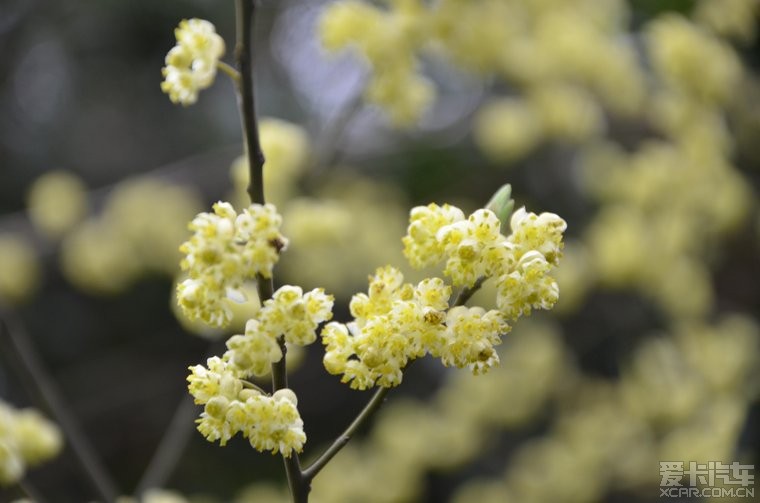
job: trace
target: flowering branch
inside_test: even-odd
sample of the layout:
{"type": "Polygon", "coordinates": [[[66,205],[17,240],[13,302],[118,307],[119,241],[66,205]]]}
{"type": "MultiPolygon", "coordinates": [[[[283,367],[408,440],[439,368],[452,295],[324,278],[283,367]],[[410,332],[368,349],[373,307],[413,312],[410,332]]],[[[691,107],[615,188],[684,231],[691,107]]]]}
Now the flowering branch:
{"type": "MultiPolygon", "coordinates": [[[[451,279],[451,286],[441,277],[426,278],[415,285],[404,282],[402,271],[390,265],[378,268],[370,280],[368,292],[354,295],[349,307],[356,320],[350,323],[329,322],[320,333],[325,348],[324,369],[356,389],[379,388],[349,426],[309,467],[302,471],[298,455],[306,439],[295,393],[287,387],[286,343],[303,346],[316,342],[318,325],[331,319],[334,297],[318,288],[304,294],[300,286],[285,285],[274,292],[273,268],[289,241],[279,232],[283,220],[274,206],[265,202],[263,172],[264,162],[255,109],[252,38],[256,11],[254,0],[236,0],[237,30],[235,56],[239,72],[217,62],[225,46],[209,22],[196,19],[182,21],[176,33],[179,44],[168,53],[163,86],[174,102],[193,103],[198,91],[210,85],[214,72],[202,71],[211,65],[232,76],[236,86],[250,181],[247,191],[252,204],[238,214],[229,202],[217,201],[211,213],[199,213],[189,226],[195,234],[179,248],[185,255],[180,264],[190,277],[177,286],[178,303],[191,317],[219,327],[228,324],[233,313],[223,302],[243,298],[242,281],[255,276],[262,310],[246,323],[245,334],[230,336],[224,356],[207,358],[206,365],[190,366],[189,391],[203,408],[197,429],[210,441],[224,445],[240,431],[256,450],[282,453],[293,503],[307,503],[312,479],[344,447],[359,428],[379,409],[391,387],[399,385],[408,363],[429,353],[447,365],[468,368],[479,375],[499,362],[494,347],[509,328],[508,322],[539,308],[550,309],[556,301],[559,288],[548,273],[560,260],[565,221],[553,214],[534,215],[521,208],[509,219],[510,236],[505,235],[506,223],[514,205],[509,184],[499,189],[486,207],[466,216],[460,208],[446,204],[412,208],[407,235],[403,237],[404,255],[416,269],[447,260],[443,274],[451,279]],[[464,306],[489,276],[498,278],[497,309],[468,308],[464,306]],[[251,386],[245,378],[264,375],[271,368],[272,395],[251,386]],[[453,285],[463,287],[452,305],[448,304],[453,285]]],[[[327,140],[338,137],[352,113],[348,111],[327,140]]]]}
{"type": "MultiPolygon", "coordinates": [[[[248,193],[252,203],[265,205],[263,178],[263,167],[265,160],[260,143],[257,121],[254,90],[252,33],[255,21],[256,7],[253,0],[236,0],[236,44],[235,55],[240,75],[240,84],[238,88],[238,100],[241,116],[246,156],[249,164],[250,178],[248,193]]],[[[301,473],[300,462],[297,452],[283,457],[288,481],[294,503],[308,502],[309,487],[301,473]]],[[[277,390],[287,388],[286,350],[284,337],[280,336],[277,340],[283,355],[279,361],[272,363],[272,382],[273,392],[277,390]]],[[[273,279],[257,274],[257,285],[259,296],[262,303],[272,298],[274,290],[273,279]]]]}

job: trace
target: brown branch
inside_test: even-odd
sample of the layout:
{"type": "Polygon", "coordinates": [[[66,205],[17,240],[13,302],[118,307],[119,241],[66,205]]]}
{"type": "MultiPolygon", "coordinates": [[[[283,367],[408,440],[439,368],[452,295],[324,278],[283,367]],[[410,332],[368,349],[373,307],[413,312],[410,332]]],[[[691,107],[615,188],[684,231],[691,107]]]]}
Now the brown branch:
{"type": "Polygon", "coordinates": [[[307,468],[303,470],[303,477],[310,482],[324,467],[350,440],[359,428],[379,409],[390,389],[386,387],[379,387],[376,391],[371,399],[360,413],[341,435],[340,434],[325,452],[307,468]]]}
{"type": "MultiPolygon", "coordinates": [[[[238,97],[246,154],[249,164],[250,179],[248,193],[253,204],[265,204],[263,170],[265,160],[260,144],[255,103],[254,84],[253,29],[256,17],[256,7],[253,0],[236,0],[236,59],[240,74],[240,85],[238,89],[238,97]]],[[[301,472],[299,456],[295,453],[288,457],[283,457],[289,486],[294,503],[304,503],[308,502],[309,485],[301,472]]],[[[273,391],[287,387],[286,353],[284,340],[281,336],[278,341],[283,352],[283,358],[272,365],[272,379],[273,391]]],[[[273,294],[273,279],[257,275],[257,286],[261,303],[271,298],[273,294]]]]}

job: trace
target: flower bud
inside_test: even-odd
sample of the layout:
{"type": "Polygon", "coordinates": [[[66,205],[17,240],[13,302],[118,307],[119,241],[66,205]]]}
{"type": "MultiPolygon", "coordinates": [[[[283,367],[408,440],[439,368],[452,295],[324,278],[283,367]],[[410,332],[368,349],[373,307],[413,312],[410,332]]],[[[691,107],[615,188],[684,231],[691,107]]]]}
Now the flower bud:
{"type": "Polygon", "coordinates": [[[215,396],[209,400],[205,406],[205,411],[209,416],[220,419],[224,417],[229,406],[229,400],[223,396],[215,396]]]}
{"type": "Polygon", "coordinates": [[[276,400],[287,400],[297,407],[298,400],[296,395],[291,389],[285,388],[276,391],[272,397],[276,400]]]}
{"type": "Polygon", "coordinates": [[[244,402],[248,400],[249,398],[253,398],[257,396],[261,396],[263,394],[259,390],[246,388],[240,391],[238,395],[239,400],[244,402]]]}

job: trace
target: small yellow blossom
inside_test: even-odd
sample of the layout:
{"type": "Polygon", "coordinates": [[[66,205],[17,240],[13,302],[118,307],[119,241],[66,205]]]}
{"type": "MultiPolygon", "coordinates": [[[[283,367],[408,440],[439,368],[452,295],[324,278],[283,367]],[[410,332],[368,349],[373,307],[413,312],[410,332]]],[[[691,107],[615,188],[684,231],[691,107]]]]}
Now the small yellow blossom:
{"type": "Polygon", "coordinates": [[[501,234],[502,223],[490,209],[479,209],[464,220],[462,210],[446,205],[442,207],[432,204],[426,207],[416,207],[411,212],[408,233],[403,239],[405,254],[414,268],[432,265],[446,257],[444,274],[450,278],[455,286],[472,286],[481,278],[497,277],[512,272],[515,265],[526,252],[534,250],[541,254],[551,266],[558,264],[562,247],[562,234],[567,226],[563,219],[552,213],[535,214],[526,212],[524,208],[515,211],[511,219],[512,235],[507,237],[501,234]]]}
{"type": "Polygon", "coordinates": [[[559,288],[555,280],[547,274],[553,267],[539,251],[531,250],[522,256],[512,272],[502,275],[498,280],[497,306],[510,319],[516,319],[520,316],[530,314],[532,309],[551,309],[558,299],[559,295],[559,288]]]}
{"type": "Polygon", "coordinates": [[[293,451],[300,453],[307,438],[303,430],[303,422],[297,409],[297,401],[292,390],[284,389],[275,392],[271,398],[261,395],[250,398],[245,402],[245,409],[248,417],[248,421],[243,433],[254,448],[260,451],[271,451],[273,454],[279,452],[285,457],[290,457],[293,451]]]}
{"type": "Polygon", "coordinates": [[[513,213],[510,223],[512,234],[508,239],[517,246],[516,255],[517,260],[528,250],[535,250],[542,254],[550,264],[556,266],[561,258],[563,245],[562,236],[567,226],[566,222],[556,214],[550,213],[543,213],[539,215],[527,212],[523,206],[513,213]]]}
{"type": "Polygon", "coordinates": [[[431,82],[417,71],[418,64],[414,52],[425,39],[426,26],[423,15],[425,11],[416,2],[396,3],[387,10],[375,7],[362,2],[348,0],[331,4],[322,15],[319,26],[319,35],[326,49],[333,51],[350,47],[356,49],[364,58],[372,72],[364,94],[368,102],[378,105],[386,111],[394,124],[406,127],[417,120],[435,96],[435,89],[431,82]]]}
{"type": "MultiPolygon", "coordinates": [[[[272,396],[266,396],[257,390],[246,387],[240,377],[247,375],[250,368],[239,369],[236,359],[241,346],[233,343],[224,358],[214,357],[207,359],[207,366],[199,365],[190,367],[191,373],[187,379],[189,383],[188,388],[196,403],[205,406],[197,421],[199,431],[210,442],[219,441],[223,447],[238,432],[248,439],[253,447],[260,451],[281,452],[285,457],[290,456],[293,451],[300,452],[306,439],[303,429],[303,422],[297,409],[297,400],[292,390],[279,390],[272,396]]],[[[256,328],[255,324],[250,326],[253,332],[256,328]]],[[[267,350],[272,354],[278,351],[267,350]]]]}
{"type": "Polygon", "coordinates": [[[511,259],[511,250],[506,238],[500,232],[501,222],[491,210],[481,209],[475,212],[465,220],[441,228],[435,236],[443,247],[448,259],[443,273],[450,277],[454,285],[472,286],[480,277],[489,277],[499,274],[511,259]]]}
{"type": "Polygon", "coordinates": [[[332,4],[327,12],[323,14],[320,22],[319,31],[323,45],[329,50],[338,50],[358,41],[367,31],[373,29],[381,13],[366,3],[358,1],[344,1],[332,4]]]}
{"type": "Polygon", "coordinates": [[[439,262],[444,256],[444,249],[437,239],[437,233],[442,227],[465,219],[464,213],[459,208],[446,204],[439,206],[434,203],[413,208],[410,213],[410,221],[407,232],[403,239],[404,253],[412,266],[419,268],[439,262]]]}
{"type": "Polygon", "coordinates": [[[196,102],[200,90],[210,87],[214,80],[216,73],[218,60],[224,54],[225,48],[223,39],[216,33],[214,25],[208,21],[194,18],[189,20],[182,20],[174,33],[178,44],[170,50],[165,59],[166,66],[161,70],[165,80],[161,83],[161,89],[168,94],[173,103],[179,103],[186,106],[196,102]]]}
{"type": "Polygon", "coordinates": [[[0,400],[0,486],[10,485],[18,481],[23,477],[27,467],[35,466],[56,456],[60,451],[63,445],[63,437],[57,426],[45,418],[34,409],[25,409],[19,410],[0,400]]]}
{"type": "Polygon", "coordinates": [[[288,241],[279,231],[282,221],[274,206],[253,204],[238,215],[229,203],[219,202],[214,205],[214,213],[200,213],[191,223],[189,227],[194,233],[191,239],[181,245],[180,250],[185,256],[181,263],[181,268],[188,273],[189,278],[178,285],[177,290],[178,301],[184,312],[191,320],[198,319],[211,326],[225,326],[232,319],[232,310],[222,301],[227,298],[244,300],[241,289],[246,279],[252,278],[259,274],[265,277],[271,277],[273,267],[279,258],[279,253],[287,247],[288,241]]]}
{"type": "Polygon", "coordinates": [[[648,25],[645,33],[648,50],[651,55],[654,67],[665,84],[702,102],[722,104],[732,97],[742,73],[742,67],[736,54],[730,46],[681,16],[669,15],[658,17],[648,25]]]}
{"type": "Polygon", "coordinates": [[[266,301],[260,312],[261,328],[273,338],[283,335],[287,343],[304,346],[313,343],[316,339],[316,330],[319,324],[332,318],[333,296],[325,294],[323,289],[315,289],[304,294],[301,288],[296,286],[286,285],[275,291],[272,299],[266,301]]]}
{"type": "Polygon", "coordinates": [[[403,283],[403,275],[397,269],[387,266],[378,269],[370,281],[368,294],[355,294],[349,306],[355,319],[346,325],[333,322],[325,326],[321,333],[326,352],[323,361],[327,372],[336,375],[342,374],[342,381],[357,389],[365,389],[374,385],[389,387],[398,385],[402,379],[402,370],[410,360],[423,356],[433,347],[439,346],[440,334],[445,328],[445,312],[452,289],[439,278],[428,278],[415,285],[403,283]]]}
{"type": "Polygon", "coordinates": [[[499,363],[499,357],[493,346],[501,344],[501,336],[509,332],[509,327],[500,312],[495,310],[487,311],[479,307],[473,307],[457,306],[448,311],[446,319],[446,328],[437,347],[430,353],[436,357],[440,357],[445,366],[453,365],[461,368],[470,366],[475,374],[483,373],[499,363]]]}
{"type": "Polygon", "coordinates": [[[36,252],[32,244],[20,236],[12,235],[0,235],[0,303],[19,303],[24,301],[32,295],[36,288],[39,280],[40,270],[36,252]]]}
{"type": "Polygon", "coordinates": [[[485,104],[479,111],[475,119],[473,134],[475,142],[486,155],[494,160],[507,162],[522,158],[536,147],[542,139],[543,132],[541,119],[535,109],[525,102],[514,98],[502,98],[485,104]]]}
{"type": "Polygon", "coordinates": [[[190,367],[191,373],[187,379],[189,392],[194,398],[196,404],[205,405],[208,401],[217,396],[222,396],[229,400],[235,400],[242,389],[242,384],[238,377],[238,373],[235,366],[218,357],[212,357],[207,359],[207,366],[197,365],[190,367]]]}
{"type": "Polygon", "coordinates": [[[407,330],[409,323],[414,323],[419,316],[405,314],[403,308],[413,299],[414,294],[411,284],[403,284],[403,275],[396,269],[388,266],[377,270],[375,276],[370,278],[368,294],[358,294],[353,297],[350,304],[351,313],[355,316],[355,321],[346,327],[351,334],[351,338],[341,338],[340,333],[346,333],[342,328],[337,332],[338,338],[331,341],[329,334],[335,331],[335,327],[327,331],[328,339],[324,341],[328,348],[341,341],[350,345],[350,354],[346,354],[348,348],[339,348],[330,355],[325,354],[325,361],[329,362],[338,355],[356,355],[358,360],[343,361],[344,382],[351,382],[351,386],[360,389],[372,386],[376,380],[382,386],[395,386],[401,382],[401,371],[409,359],[409,336],[412,332],[407,330]],[[396,320],[394,314],[400,315],[404,319],[396,320]]]}
{"type": "Polygon", "coordinates": [[[593,96],[579,87],[561,83],[552,82],[537,87],[532,92],[529,99],[539,118],[543,130],[547,136],[563,140],[578,142],[588,140],[603,131],[604,123],[602,112],[593,96]]]}
{"type": "Polygon", "coordinates": [[[228,350],[223,357],[230,362],[245,376],[249,375],[262,376],[268,374],[272,363],[280,361],[283,355],[279,344],[274,336],[263,330],[259,321],[255,319],[247,321],[245,335],[233,335],[226,343],[228,350]]]}
{"type": "Polygon", "coordinates": [[[73,227],[87,213],[87,199],[86,188],[81,179],[69,171],[56,170],[44,174],[35,180],[27,195],[28,211],[29,216],[35,226],[51,238],[55,239],[59,238],[73,227]]]}
{"type": "Polygon", "coordinates": [[[756,32],[757,17],[760,12],[760,4],[755,0],[699,0],[696,6],[694,16],[699,23],[706,26],[719,35],[738,39],[744,42],[749,42],[754,39],[756,32]]]}

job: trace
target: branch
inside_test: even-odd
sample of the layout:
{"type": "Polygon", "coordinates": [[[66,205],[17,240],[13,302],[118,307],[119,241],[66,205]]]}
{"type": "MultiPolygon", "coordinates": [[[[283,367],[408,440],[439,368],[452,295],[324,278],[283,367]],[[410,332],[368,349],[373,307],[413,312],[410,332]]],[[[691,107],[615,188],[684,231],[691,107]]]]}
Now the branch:
{"type": "Polygon", "coordinates": [[[249,163],[250,177],[248,192],[252,203],[265,204],[263,185],[263,167],[265,160],[260,144],[255,103],[253,71],[253,49],[252,32],[255,21],[255,5],[253,0],[236,0],[236,10],[237,34],[235,54],[241,78],[241,84],[238,90],[238,100],[241,116],[246,155],[249,163]]]}
{"type": "Polygon", "coordinates": [[[217,69],[221,71],[227,75],[231,79],[235,85],[238,90],[241,84],[240,79],[240,75],[238,71],[234,68],[226,63],[222,61],[217,61],[217,69]]]}
{"type": "Polygon", "coordinates": [[[338,146],[348,127],[355,117],[357,113],[363,110],[364,104],[362,93],[358,93],[351,98],[347,100],[333,117],[324,127],[323,132],[317,142],[307,174],[312,175],[318,169],[323,170],[333,168],[339,157],[339,151],[338,146]]]}
{"type": "MultiPolygon", "coordinates": [[[[164,487],[179,461],[185,449],[195,424],[193,420],[197,412],[191,396],[185,390],[169,424],[166,428],[160,442],[142,475],[134,492],[135,496],[142,498],[147,489],[164,487]]],[[[218,353],[223,345],[222,341],[214,341],[209,344],[205,354],[206,358],[218,353]]]]}
{"type": "MultiPolygon", "coordinates": [[[[248,192],[252,203],[265,205],[263,175],[263,167],[265,160],[260,144],[254,95],[253,50],[252,32],[255,21],[256,8],[253,0],[236,0],[236,48],[235,53],[241,79],[238,91],[238,100],[241,116],[246,155],[248,160],[250,177],[248,192]]],[[[308,502],[309,485],[302,475],[298,455],[294,453],[288,457],[283,457],[289,486],[294,503],[304,503],[308,502]]],[[[272,365],[272,379],[273,391],[287,387],[286,352],[284,338],[280,337],[278,342],[283,352],[282,359],[272,365]]],[[[257,286],[261,303],[271,298],[273,294],[273,279],[257,275],[257,286]]]]}
{"type": "Polygon", "coordinates": [[[306,480],[310,482],[324,467],[349,441],[356,432],[381,406],[390,388],[384,387],[379,387],[373,396],[361,412],[339,437],[338,436],[331,446],[316,460],[307,468],[303,471],[303,475],[306,480]]]}
{"type": "Polygon", "coordinates": [[[100,498],[107,502],[115,501],[119,493],[114,482],[104,468],[102,462],[84,434],[75,416],[69,408],[48,372],[44,367],[36,351],[26,335],[16,326],[12,332],[5,320],[0,320],[0,330],[2,345],[8,349],[19,363],[18,367],[23,379],[32,383],[63,431],[73,451],[98,494],[100,498]]]}
{"type": "Polygon", "coordinates": [[[18,483],[18,485],[26,497],[31,501],[35,503],[47,503],[48,500],[44,498],[34,485],[26,479],[21,479],[18,483]]]}
{"type": "Polygon", "coordinates": [[[464,287],[459,293],[456,298],[452,307],[461,306],[465,305],[474,294],[480,289],[483,284],[488,278],[484,276],[480,276],[475,282],[472,287],[464,287]]]}
{"type": "Polygon", "coordinates": [[[135,495],[140,498],[149,489],[163,487],[180,459],[194,426],[193,418],[197,413],[191,396],[185,393],[172,418],[159,444],[141,478],[135,490],[135,495]]]}

